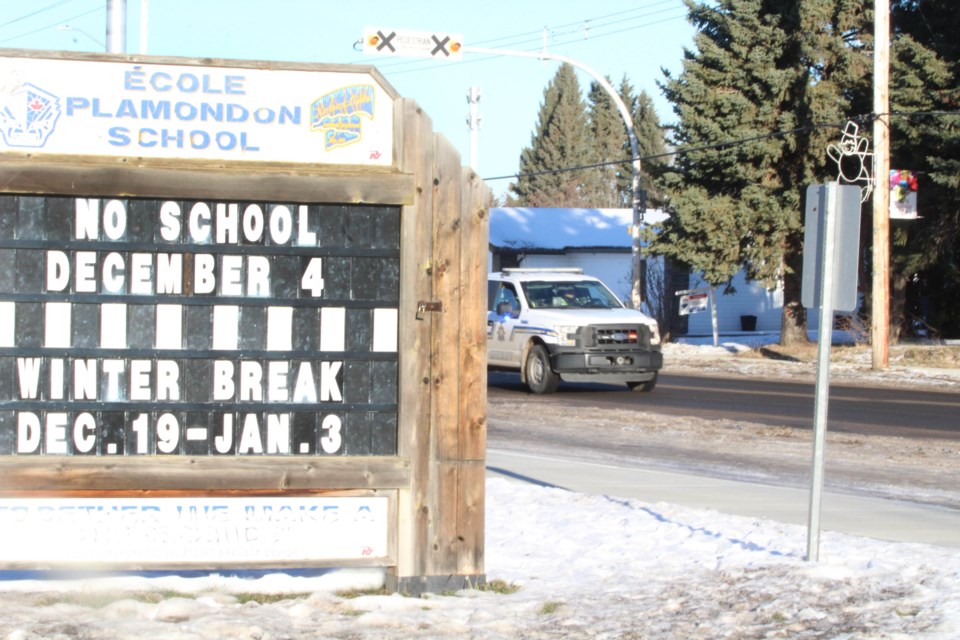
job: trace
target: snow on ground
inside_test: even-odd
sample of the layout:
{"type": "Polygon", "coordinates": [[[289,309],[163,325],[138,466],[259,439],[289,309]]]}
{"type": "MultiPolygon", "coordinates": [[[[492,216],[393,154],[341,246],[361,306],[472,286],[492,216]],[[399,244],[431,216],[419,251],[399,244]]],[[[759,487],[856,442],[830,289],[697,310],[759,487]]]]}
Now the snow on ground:
{"type": "MultiPolygon", "coordinates": [[[[817,372],[817,363],[767,358],[747,357],[751,352],[779,341],[779,333],[758,333],[752,334],[719,336],[715,347],[713,337],[682,338],[664,346],[665,368],[676,370],[692,367],[705,374],[732,373],[755,377],[814,380],[817,372]]],[[[872,355],[869,347],[855,349],[855,339],[845,331],[833,331],[832,338],[833,347],[830,358],[830,380],[837,383],[952,388],[960,387],[960,369],[933,368],[904,362],[900,354],[910,346],[891,347],[889,354],[889,366],[882,370],[872,370],[872,355]]],[[[808,332],[812,341],[817,339],[817,332],[808,332]]]]}
{"type": "Polygon", "coordinates": [[[0,580],[0,638],[6,640],[57,639],[158,638],[176,640],[235,638],[451,639],[502,640],[526,639],[825,638],[953,640],[960,637],[960,551],[954,548],[885,542],[833,533],[821,534],[820,562],[805,562],[807,528],[666,504],[580,494],[493,477],[487,481],[486,574],[490,584],[509,588],[464,591],[414,598],[376,593],[383,575],[377,570],[350,570],[309,577],[279,573],[247,578],[223,575],[146,577],[126,576],[65,580],[0,580]]]}
{"type": "Polygon", "coordinates": [[[516,592],[469,591],[415,598],[387,594],[346,598],[337,588],[377,586],[379,574],[354,571],[314,578],[271,575],[256,579],[217,577],[118,578],[68,582],[7,582],[0,607],[0,638],[15,640],[38,638],[164,638],[172,640],[210,638],[504,639],[573,638],[900,638],[953,639],[960,637],[960,554],[956,549],[884,542],[829,533],[821,537],[820,563],[805,562],[806,528],[673,506],[578,494],[499,478],[488,480],[486,567],[488,579],[514,586],[516,592]],[[289,596],[279,602],[244,600],[238,593],[284,593],[289,596]]]}

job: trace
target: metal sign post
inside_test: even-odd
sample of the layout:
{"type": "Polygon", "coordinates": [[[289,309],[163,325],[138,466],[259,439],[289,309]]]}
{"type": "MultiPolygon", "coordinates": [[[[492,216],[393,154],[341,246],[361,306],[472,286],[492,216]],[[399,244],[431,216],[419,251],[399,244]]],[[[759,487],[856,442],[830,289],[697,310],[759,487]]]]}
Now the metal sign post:
{"type": "Polygon", "coordinates": [[[709,296],[711,315],[711,321],[713,337],[713,347],[719,347],[719,339],[718,324],[716,306],[715,287],[711,286],[709,290],[709,296]]]}
{"type": "Polygon", "coordinates": [[[705,311],[709,308],[711,316],[711,321],[713,340],[713,346],[719,346],[718,326],[715,299],[715,287],[711,287],[678,291],[676,295],[680,297],[679,315],[688,315],[705,311]]]}
{"type": "Polygon", "coordinates": [[[823,463],[829,396],[829,365],[831,341],[828,336],[833,324],[833,278],[835,231],[833,221],[836,214],[836,184],[828,184],[825,195],[826,205],[823,210],[822,221],[822,241],[821,278],[818,351],[814,415],[814,437],[808,531],[807,559],[816,562],[819,558],[819,542],[823,481],[823,463]]]}
{"type": "Polygon", "coordinates": [[[842,311],[853,311],[856,305],[856,263],[859,246],[860,188],[852,186],[829,183],[825,185],[811,185],[807,190],[802,301],[808,307],[819,306],[819,330],[814,419],[814,437],[809,515],[807,560],[818,562],[821,507],[824,476],[824,453],[829,394],[829,367],[831,342],[835,305],[842,311]]]}

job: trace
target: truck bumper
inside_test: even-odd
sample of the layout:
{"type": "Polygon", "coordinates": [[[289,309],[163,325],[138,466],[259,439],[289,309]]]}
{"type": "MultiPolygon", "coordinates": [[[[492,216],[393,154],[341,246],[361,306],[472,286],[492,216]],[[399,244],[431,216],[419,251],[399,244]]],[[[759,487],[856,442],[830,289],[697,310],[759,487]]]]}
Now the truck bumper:
{"type": "Polygon", "coordinates": [[[558,350],[551,353],[551,364],[554,371],[567,381],[589,381],[608,382],[645,381],[651,379],[663,365],[663,356],[659,350],[639,351],[614,351],[578,352],[558,350]]]}

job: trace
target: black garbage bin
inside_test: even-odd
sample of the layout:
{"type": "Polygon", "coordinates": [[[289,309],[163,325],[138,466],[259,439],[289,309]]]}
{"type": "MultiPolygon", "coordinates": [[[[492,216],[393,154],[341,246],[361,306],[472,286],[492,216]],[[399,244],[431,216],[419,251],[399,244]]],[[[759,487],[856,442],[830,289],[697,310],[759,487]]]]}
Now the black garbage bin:
{"type": "Polygon", "coordinates": [[[743,315],[740,317],[741,321],[741,330],[747,332],[752,332],[756,330],[757,320],[757,316],[753,315],[743,315]]]}

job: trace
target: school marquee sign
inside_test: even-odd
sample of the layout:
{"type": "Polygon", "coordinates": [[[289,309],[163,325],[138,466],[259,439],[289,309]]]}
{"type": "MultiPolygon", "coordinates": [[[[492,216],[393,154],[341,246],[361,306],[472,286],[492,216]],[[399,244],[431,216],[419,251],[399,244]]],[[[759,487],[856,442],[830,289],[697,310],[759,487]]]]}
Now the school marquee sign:
{"type": "Polygon", "coordinates": [[[0,387],[0,455],[200,455],[396,455],[397,379],[397,306],[399,298],[399,210],[395,207],[346,207],[320,205],[19,196],[0,194],[0,348],[0,373],[8,382],[0,387]]]}
{"type": "Polygon", "coordinates": [[[425,115],[368,67],[0,50],[0,538],[0,568],[71,565],[80,559],[105,567],[382,566],[391,588],[415,593],[482,582],[485,403],[482,303],[485,269],[471,257],[486,246],[486,189],[443,139],[435,138],[425,115]],[[75,531],[70,545],[55,545],[52,531],[75,531]]]}

